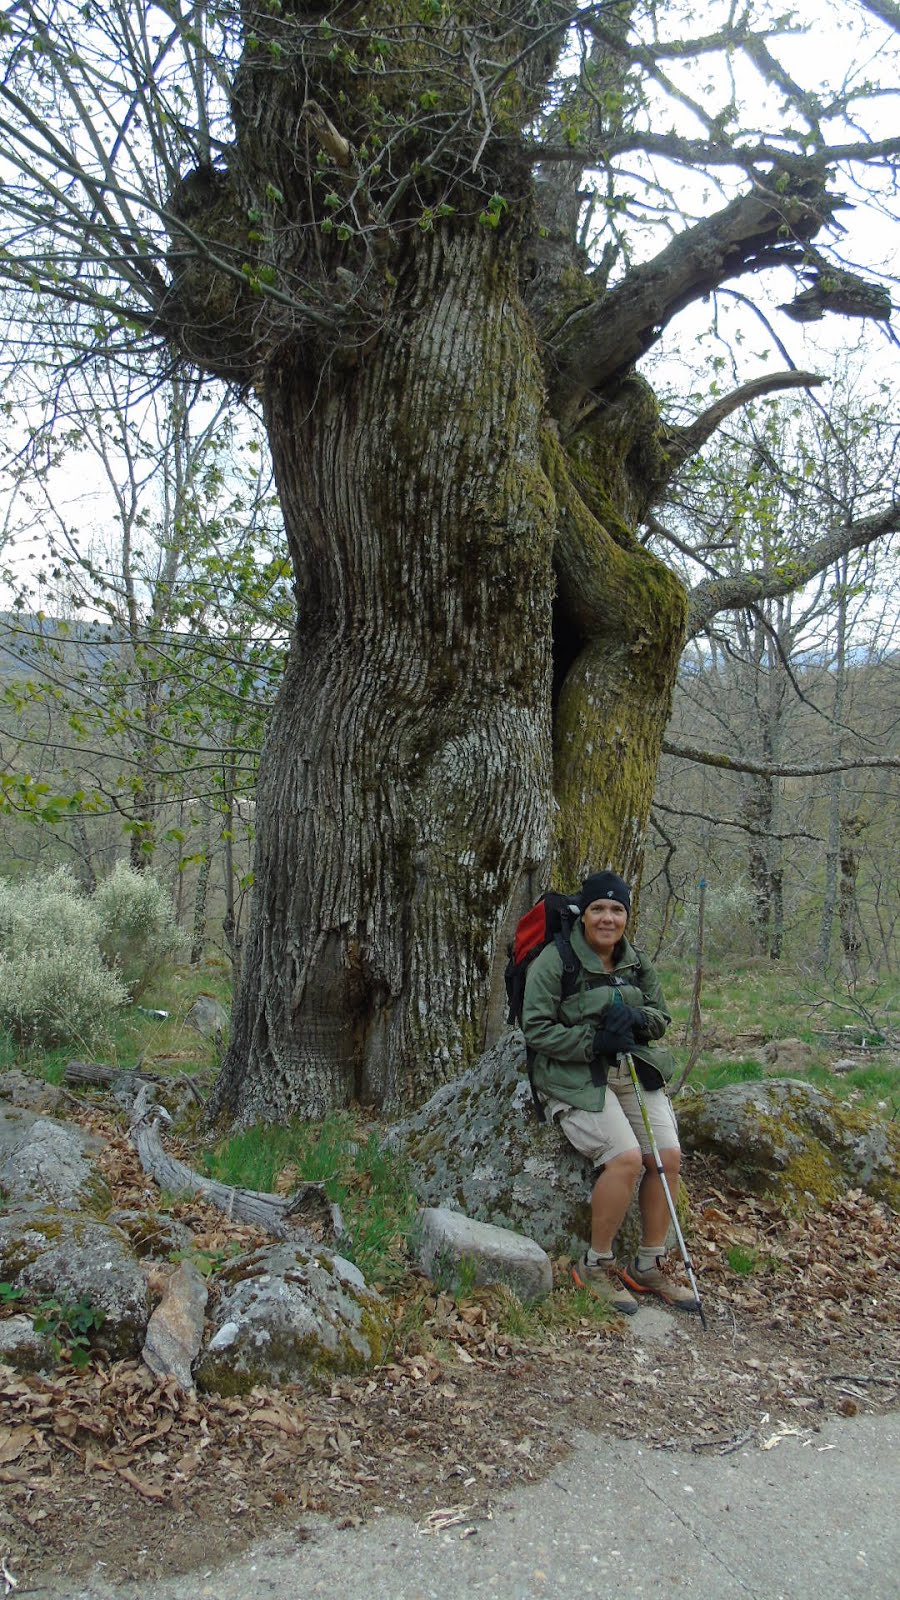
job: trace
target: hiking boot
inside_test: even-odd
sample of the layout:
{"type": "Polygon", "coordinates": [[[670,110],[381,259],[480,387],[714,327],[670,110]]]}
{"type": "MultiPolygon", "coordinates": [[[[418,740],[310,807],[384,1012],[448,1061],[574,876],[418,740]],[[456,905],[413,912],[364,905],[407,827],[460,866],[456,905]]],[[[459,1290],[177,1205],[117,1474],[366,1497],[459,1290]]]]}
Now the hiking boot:
{"type": "Polygon", "coordinates": [[[688,1311],[700,1311],[699,1303],[694,1292],[681,1275],[680,1264],[664,1256],[656,1256],[653,1266],[639,1270],[636,1261],[627,1268],[620,1269],[623,1282],[633,1294],[653,1294],[677,1309],[688,1311]]]}
{"type": "Polygon", "coordinates": [[[620,1314],[631,1315],[637,1312],[638,1304],[623,1282],[614,1260],[589,1263],[585,1257],[577,1266],[573,1265],[571,1271],[576,1286],[586,1288],[596,1297],[620,1314]]]}

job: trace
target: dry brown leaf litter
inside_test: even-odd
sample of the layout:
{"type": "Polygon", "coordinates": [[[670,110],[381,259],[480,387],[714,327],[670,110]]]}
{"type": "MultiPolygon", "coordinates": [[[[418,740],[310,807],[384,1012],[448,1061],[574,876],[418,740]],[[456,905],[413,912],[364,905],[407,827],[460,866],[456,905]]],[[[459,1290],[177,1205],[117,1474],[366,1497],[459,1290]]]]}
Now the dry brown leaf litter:
{"type": "MultiPolygon", "coordinates": [[[[669,1447],[726,1453],[750,1441],[775,1449],[783,1438],[813,1430],[828,1414],[880,1411],[897,1404],[900,1379],[900,1249],[896,1217],[857,1190],[822,1211],[797,1218],[731,1189],[710,1162],[687,1162],[692,1202],[691,1246],[709,1323],[705,1333],[695,1317],[680,1315],[667,1345],[642,1344],[627,1324],[554,1333],[538,1348],[503,1334],[498,1297],[485,1290],[460,1305],[412,1276],[397,1300],[398,1337],[393,1358],[373,1373],[323,1389],[256,1390],[243,1399],[186,1395],[136,1361],[59,1371],[49,1380],[0,1369],[0,1551],[19,1580],[35,1581],[42,1569],[75,1576],[91,1569],[101,1547],[110,1579],[211,1567],[262,1535],[290,1525],[302,1536],[303,1513],[318,1510],[351,1524],[388,1510],[407,1512],[431,1529],[452,1525],[463,1537],[514,1484],[541,1478],[567,1451],[572,1432],[591,1427],[669,1447]],[[753,1271],[735,1272],[727,1257],[736,1247],[752,1258],[753,1271]]],[[[118,1206],[139,1210],[157,1199],[131,1148],[101,1112],[91,1110],[80,1119],[110,1142],[103,1163],[118,1206]]],[[[219,1213],[192,1199],[171,1209],[194,1230],[198,1250],[230,1254],[260,1242],[254,1229],[229,1224],[219,1213]]]]}

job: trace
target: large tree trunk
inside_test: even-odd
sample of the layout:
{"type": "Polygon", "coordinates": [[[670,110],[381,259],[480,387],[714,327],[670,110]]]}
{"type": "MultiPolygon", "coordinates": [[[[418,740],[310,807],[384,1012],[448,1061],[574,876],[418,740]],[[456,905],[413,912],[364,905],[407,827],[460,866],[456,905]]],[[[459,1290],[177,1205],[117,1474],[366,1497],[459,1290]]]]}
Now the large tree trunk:
{"type": "Polygon", "coordinates": [[[643,385],[627,383],[593,434],[588,473],[583,449],[567,452],[543,417],[544,381],[507,240],[426,236],[414,255],[415,288],[404,313],[354,367],[335,366],[318,385],[286,375],[266,393],[267,419],[297,582],[298,627],[261,764],[254,911],[227,1059],[212,1104],[237,1122],[321,1114],[356,1099],[392,1112],[417,1103],[464,1068],[498,1025],[499,952],[524,901],[553,882],[571,890],[587,870],[608,864],[636,877],[687,612],[683,589],[630,532],[642,503],[642,448],[659,423],[643,385]]]}
{"type": "Polygon", "coordinates": [[[267,419],[297,582],[298,625],[260,769],[254,909],[229,1051],[214,1104],[239,1122],[323,1113],[355,1098],[391,1109],[414,1102],[459,1070],[480,1048],[492,954],[518,876],[549,856],[552,492],[541,466],[542,377],[506,241],[451,239],[424,237],[415,257],[416,286],[403,321],[393,323],[358,366],[333,370],[315,387],[285,373],[265,394],[267,419]]]}
{"type": "Polygon", "coordinates": [[[646,385],[631,376],[612,393],[587,437],[582,436],[567,453],[557,445],[545,454],[557,504],[556,562],[558,578],[554,626],[554,714],[555,866],[559,887],[569,888],[590,871],[611,865],[633,883],[640,876],[648,819],[677,668],[685,638],[687,608],[685,591],[676,576],[637,541],[634,531],[652,493],[659,436],[657,405],[646,385]]]}

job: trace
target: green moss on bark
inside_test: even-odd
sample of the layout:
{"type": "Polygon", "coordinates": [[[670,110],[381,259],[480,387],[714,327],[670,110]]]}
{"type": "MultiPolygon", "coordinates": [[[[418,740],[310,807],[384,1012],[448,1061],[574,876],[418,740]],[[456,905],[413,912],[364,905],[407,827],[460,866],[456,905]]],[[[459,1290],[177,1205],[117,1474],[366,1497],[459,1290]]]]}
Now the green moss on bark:
{"type": "MultiPolygon", "coordinates": [[[[560,653],[571,662],[554,711],[554,785],[557,804],[556,878],[561,882],[575,881],[592,864],[612,862],[628,876],[639,871],[644,836],[687,618],[686,594],[675,575],[636,541],[623,509],[621,451],[633,450],[641,429],[631,413],[632,430],[601,441],[580,442],[571,458],[550,434],[545,440],[543,462],[558,505],[559,630],[569,630],[571,638],[560,640],[560,653]]],[[[649,428],[653,416],[647,400],[642,426],[649,428]]]]}

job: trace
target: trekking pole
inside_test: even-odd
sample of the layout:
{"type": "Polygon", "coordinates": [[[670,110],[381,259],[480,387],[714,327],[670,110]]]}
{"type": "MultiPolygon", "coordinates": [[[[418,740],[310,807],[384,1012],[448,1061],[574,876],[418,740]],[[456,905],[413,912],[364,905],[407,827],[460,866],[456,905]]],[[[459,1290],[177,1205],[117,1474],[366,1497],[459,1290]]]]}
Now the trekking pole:
{"type": "Polygon", "coordinates": [[[690,1257],[678,1219],[643,1095],[632,1057],[628,1054],[625,1057],[649,1142],[657,1174],[661,1183],[680,1252],[697,1305],[702,1327],[706,1330],[707,1326],[698,1287],[690,1257]]]}

